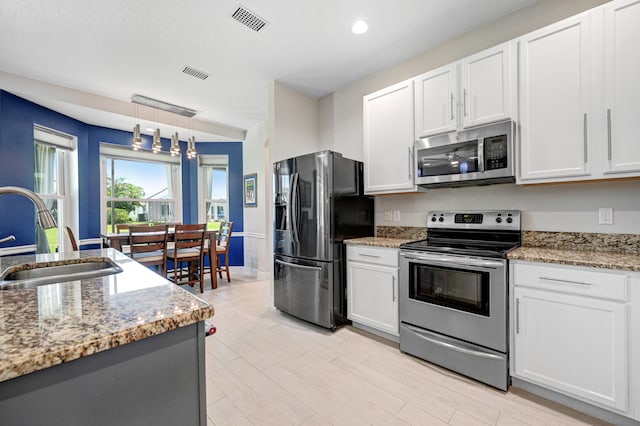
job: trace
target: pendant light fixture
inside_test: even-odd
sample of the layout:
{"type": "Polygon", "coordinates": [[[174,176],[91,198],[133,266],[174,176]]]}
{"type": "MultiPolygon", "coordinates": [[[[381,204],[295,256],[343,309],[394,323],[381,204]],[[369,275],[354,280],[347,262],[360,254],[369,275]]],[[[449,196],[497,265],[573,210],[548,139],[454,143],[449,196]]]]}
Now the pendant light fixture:
{"type": "MultiPolygon", "coordinates": [[[[159,127],[157,127],[153,134],[152,152],[157,153],[161,151],[162,147],[159,127]]],[[[158,126],[157,114],[157,109],[154,109],[154,120],[156,124],[156,126],[158,126]]]]}
{"type": "Polygon", "coordinates": [[[133,150],[137,151],[141,148],[142,144],[141,134],[140,130],[140,126],[141,125],[137,124],[134,126],[133,135],[133,143],[132,141],[133,150]]]}
{"type": "Polygon", "coordinates": [[[162,148],[160,134],[160,130],[161,129],[157,128],[156,129],[153,136],[152,153],[156,153],[160,152],[162,148]]]}
{"type": "Polygon", "coordinates": [[[196,157],[197,154],[195,146],[195,136],[191,136],[191,137],[188,142],[187,157],[188,159],[192,159],[196,157]]]}
{"type": "Polygon", "coordinates": [[[180,154],[179,140],[179,136],[177,130],[176,133],[172,135],[172,140],[171,144],[170,153],[172,156],[176,156],[180,154]]]}

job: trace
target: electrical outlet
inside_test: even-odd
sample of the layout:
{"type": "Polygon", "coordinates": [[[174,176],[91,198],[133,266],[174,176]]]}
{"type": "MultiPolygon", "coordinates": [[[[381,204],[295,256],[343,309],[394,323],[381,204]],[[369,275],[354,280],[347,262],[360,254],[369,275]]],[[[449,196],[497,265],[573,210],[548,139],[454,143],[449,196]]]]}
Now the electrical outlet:
{"type": "Polygon", "coordinates": [[[613,208],[599,208],[598,211],[598,223],[600,224],[609,225],[613,224],[613,208]]]}
{"type": "Polygon", "coordinates": [[[393,221],[397,222],[400,221],[400,211],[398,210],[394,210],[393,213],[393,221]]]}
{"type": "Polygon", "coordinates": [[[385,210],[384,213],[384,220],[387,221],[392,221],[392,211],[390,210],[385,210]]]}

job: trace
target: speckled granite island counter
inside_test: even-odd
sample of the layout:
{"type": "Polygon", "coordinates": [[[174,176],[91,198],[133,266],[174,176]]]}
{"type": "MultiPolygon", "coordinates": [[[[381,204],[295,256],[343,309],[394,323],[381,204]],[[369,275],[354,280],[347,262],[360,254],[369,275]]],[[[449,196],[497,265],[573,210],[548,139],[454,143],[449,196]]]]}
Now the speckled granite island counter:
{"type": "Polygon", "coordinates": [[[116,274],[77,281],[58,282],[32,288],[0,290],[0,411],[3,424],[206,424],[204,365],[204,332],[203,321],[214,314],[212,306],[115,250],[105,249],[58,254],[0,257],[0,272],[18,264],[64,261],[105,257],[113,260],[123,271],[116,274]]]}

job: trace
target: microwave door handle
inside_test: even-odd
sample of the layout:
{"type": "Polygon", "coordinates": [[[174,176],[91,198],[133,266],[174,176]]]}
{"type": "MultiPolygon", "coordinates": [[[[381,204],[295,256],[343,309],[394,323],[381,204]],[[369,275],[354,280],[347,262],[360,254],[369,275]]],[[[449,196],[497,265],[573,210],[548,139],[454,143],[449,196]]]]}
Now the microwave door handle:
{"type": "Polygon", "coordinates": [[[484,155],[484,138],[480,138],[478,144],[478,164],[479,172],[484,172],[485,168],[484,155]]]}

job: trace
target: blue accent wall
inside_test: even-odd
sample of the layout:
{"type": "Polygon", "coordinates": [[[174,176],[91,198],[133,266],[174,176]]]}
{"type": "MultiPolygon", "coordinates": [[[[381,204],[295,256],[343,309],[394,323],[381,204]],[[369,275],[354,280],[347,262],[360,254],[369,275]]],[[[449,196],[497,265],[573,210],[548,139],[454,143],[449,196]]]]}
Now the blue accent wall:
{"type": "MultiPolygon", "coordinates": [[[[100,142],[129,146],[133,136],[131,132],[90,125],[64,115],[21,98],[0,89],[0,186],[14,185],[34,190],[34,164],[33,125],[38,124],[76,136],[78,140],[79,206],[79,239],[94,238],[100,235],[100,167],[99,146],[100,142]]],[[[234,233],[243,231],[242,180],[243,173],[242,156],[242,142],[200,142],[196,144],[198,154],[225,154],[229,156],[230,220],[234,221],[234,233]]],[[[11,195],[0,196],[0,237],[12,232],[16,237],[16,241],[3,246],[35,244],[35,220],[33,204],[23,197],[11,195]]],[[[182,157],[183,223],[198,223],[198,174],[197,159],[186,159],[186,142],[180,142],[182,157]]],[[[230,250],[230,264],[236,266],[243,265],[243,238],[234,236],[230,250]]],[[[150,149],[152,138],[143,134],[143,149],[150,149]]],[[[171,140],[162,138],[163,151],[168,151],[171,140]]]]}
{"type": "MultiPolygon", "coordinates": [[[[87,125],[79,121],[21,98],[5,91],[0,91],[0,186],[18,186],[33,190],[35,161],[34,156],[34,138],[33,125],[37,124],[76,136],[78,140],[79,175],[85,176],[87,171],[85,159],[87,155],[87,125]]],[[[24,197],[11,194],[0,196],[0,235],[15,234],[16,241],[2,245],[4,247],[35,244],[35,216],[33,203],[24,197]]],[[[87,180],[79,179],[79,200],[81,208],[87,203],[87,180]]],[[[87,216],[80,214],[80,232],[87,226],[87,216]]]]}
{"type": "MultiPolygon", "coordinates": [[[[230,248],[230,265],[243,265],[244,257],[243,237],[233,237],[234,233],[243,232],[243,174],[242,151],[242,142],[218,142],[216,143],[197,143],[197,153],[205,155],[228,155],[229,163],[229,220],[234,222],[230,248]]],[[[189,219],[192,223],[198,223],[198,189],[197,184],[198,178],[197,161],[183,159],[183,187],[184,217],[189,219]]]]}

